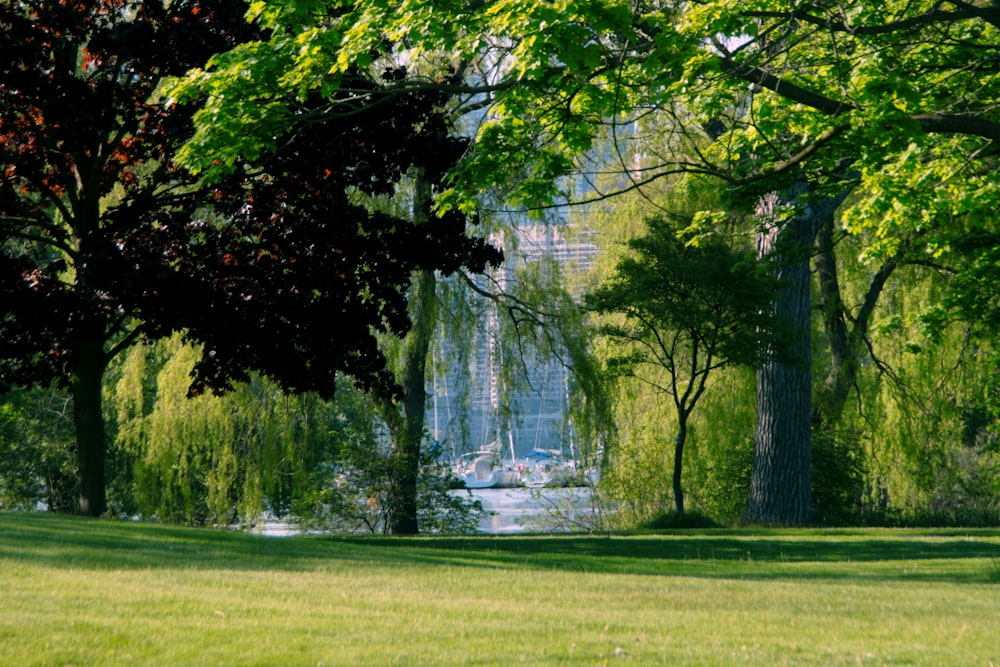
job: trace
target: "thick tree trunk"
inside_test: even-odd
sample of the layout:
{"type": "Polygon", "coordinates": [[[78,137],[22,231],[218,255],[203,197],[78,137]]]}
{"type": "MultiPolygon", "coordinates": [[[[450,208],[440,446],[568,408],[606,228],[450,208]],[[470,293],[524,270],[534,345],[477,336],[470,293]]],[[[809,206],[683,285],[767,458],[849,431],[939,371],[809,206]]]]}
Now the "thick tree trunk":
{"type": "MultiPolygon", "coordinates": [[[[419,530],[418,519],[418,483],[422,440],[425,426],[427,397],[426,382],[426,363],[436,320],[436,277],[433,271],[419,271],[414,274],[409,297],[411,324],[412,328],[402,342],[400,380],[403,390],[402,415],[390,420],[392,447],[389,470],[388,527],[389,534],[417,534],[419,530]]],[[[418,175],[414,204],[414,217],[418,224],[429,215],[431,204],[430,185],[418,175]]],[[[398,411],[397,406],[389,406],[390,410],[398,411]]]]}
{"type": "Polygon", "coordinates": [[[799,525],[808,523],[812,517],[811,476],[812,421],[811,294],[810,259],[818,233],[824,225],[832,225],[835,212],[854,186],[849,182],[838,195],[818,200],[814,198],[807,183],[800,181],[781,197],[776,193],[763,197],[758,208],[763,230],[758,235],[758,253],[773,262],[781,288],[774,304],[774,314],[787,322],[794,336],[787,362],[776,355],[767,355],[757,374],[757,417],[749,499],[745,521],[758,524],[799,525]],[[786,218],[779,211],[788,202],[796,208],[794,214],[786,218]]]}
{"type": "Polygon", "coordinates": [[[77,345],[72,380],[73,409],[77,442],[77,454],[79,477],[79,511],[84,515],[99,516],[107,510],[105,467],[106,446],[105,439],[105,428],[102,409],[102,383],[106,362],[102,339],[81,340],[77,345]]]}
{"type": "Polygon", "coordinates": [[[812,405],[811,394],[811,316],[809,252],[814,238],[813,221],[806,216],[797,216],[778,227],[773,225],[758,236],[758,249],[761,255],[769,255],[775,264],[781,287],[774,305],[775,314],[791,327],[795,337],[789,361],[783,361],[770,354],[759,367],[757,377],[757,418],[749,499],[746,521],[757,524],[802,525],[811,519],[811,478],[810,474],[812,405]]]}

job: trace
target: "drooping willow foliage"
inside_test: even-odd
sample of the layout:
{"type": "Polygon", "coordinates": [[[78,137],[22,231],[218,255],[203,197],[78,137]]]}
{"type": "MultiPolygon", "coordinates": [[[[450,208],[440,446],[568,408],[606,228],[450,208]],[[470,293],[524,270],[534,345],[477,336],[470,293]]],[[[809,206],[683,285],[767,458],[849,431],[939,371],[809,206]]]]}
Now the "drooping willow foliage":
{"type": "Polygon", "coordinates": [[[338,432],[338,404],[324,402],[310,394],[292,396],[284,394],[276,385],[258,376],[222,397],[206,394],[188,398],[190,375],[199,351],[175,336],[155,346],[136,346],[124,359],[112,391],[117,429],[115,449],[132,462],[131,494],[122,500],[141,515],[190,524],[255,524],[266,509],[279,515],[289,512],[296,503],[302,502],[317,471],[330,463],[338,448],[360,433],[338,432]]]}
{"type": "MultiPolygon", "coordinates": [[[[837,421],[817,423],[812,450],[813,519],[820,524],[887,524],[938,523],[995,524],[1000,522],[999,446],[1000,404],[996,376],[998,349],[993,335],[977,322],[938,315],[952,276],[944,264],[919,255],[902,259],[880,293],[859,351],[857,376],[837,421]]],[[[752,369],[724,370],[711,380],[704,400],[692,416],[686,480],[691,509],[726,523],[738,522],[746,508],[754,431],[754,379],[752,369]]],[[[670,435],[676,427],[662,396],[623,377],[610,384],[616,437],[612,441],[602,491],[620,509],[616,519],[622,527],[646,523],[669,510],[670,435]]],[[[644,218],[668,212],[689,221],[710,195],[694,181],[678,179],[660,190],[646,190],[645,197],[621,198],[590,213],[601,251],[593,266],[592,285],[609,274],[644,218]]],[[[842,300],[851,313],[857,313],[880,266],[876,259],[862,255],[867,241],[837,225],[835,252],[842,300]]],[[[824,300],[816,298],[813,322],[813,394],[822,391],[831,365],[830,345],[823,321],[824,300]]],[[[598,361],[617,354],[610,341],[597,341],[592,350],[598,361]]],[[[753,227],[736,227],[732,233],[748,233],[753,227]]]]}

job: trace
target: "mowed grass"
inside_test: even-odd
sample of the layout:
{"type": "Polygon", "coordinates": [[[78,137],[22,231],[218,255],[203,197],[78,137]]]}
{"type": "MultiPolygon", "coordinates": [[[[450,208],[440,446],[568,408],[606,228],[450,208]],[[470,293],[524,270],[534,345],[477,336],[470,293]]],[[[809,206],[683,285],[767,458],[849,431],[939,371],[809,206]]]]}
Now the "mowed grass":
{"type": "Polygon", "coordinates": [[[1000,530],[898,530],[704,531],[657,535],[368,538],[295,537],[273,538],[228,532],[26,513],[0,515],[0,664],[7,665],[721,665],[942,665],[1000,667],[1000,530]]]}

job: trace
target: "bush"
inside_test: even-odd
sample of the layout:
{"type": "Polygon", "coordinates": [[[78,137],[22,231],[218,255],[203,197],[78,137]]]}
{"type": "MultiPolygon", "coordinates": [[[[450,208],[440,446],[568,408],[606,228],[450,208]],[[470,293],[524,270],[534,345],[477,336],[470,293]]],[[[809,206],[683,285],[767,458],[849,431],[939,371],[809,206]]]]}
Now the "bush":
{"type": "Polygon", "coordinates": [[[26,391],[13,391],[0,398],[0,510],[31,510],[44,504],[50,511],[73,512],[76,508],[78,491],[76,487],[75,462],[73,451],[74,434],[70,399],[65,393],[54,389],[40,388],[26,391]]]}
{"type": "Polygon", "coordinates": [[[857,437],[850,433],[836,433],[822,431],[813,433],[811,470],[812,486],[812,510],[814,523],[821,525],[851,525],[858,521],[864,487],[864,472],[857,450],[857,437]]]}
{"type": "Polygon", "coordinates": [[[710,516],[697,511],[687,511],[680,514],[672,511],[663,513],[642,525],[641,528],[652,530],[674,530],[715,528],[720,527],[710,516]]]}

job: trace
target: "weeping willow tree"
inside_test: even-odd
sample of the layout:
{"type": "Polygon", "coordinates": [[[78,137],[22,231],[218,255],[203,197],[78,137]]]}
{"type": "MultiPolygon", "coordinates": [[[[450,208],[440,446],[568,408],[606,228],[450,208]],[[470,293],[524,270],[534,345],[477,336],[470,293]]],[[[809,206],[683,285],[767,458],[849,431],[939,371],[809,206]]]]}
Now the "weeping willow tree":
{"type": "Polygon", "coordinates": [[[856,491],[854,520],[896,523],[993,524],[1000,522],[1000,494],[997,439],[1000,414],[996,384],[997,348],[994,339],[977,334],[976,327],[959,320],[942,327],[928,328],[926,315],[946,298],[948,274],[935,267],[911,266],[901,269],[899,279],[877,310],[869,348],[856,390],[858,399],[848,405],[842,427],[855,434],[856,444],[851,453],[860,483],[856,491]]]}
{"type": "MultiPolygon", "coordinates": [[[[580,303],[581,296],[572,284],[577,271],[571,261],[561,261],[551,256],[544,255],[518,263],[504,292],[491,296],[498,313],[499,342],[502,361],[499,376],[508,410],[505,416],[511,428],[522,426],[525,432],[532,432],[528,422],[536,418],[524,409],[529,395],[539,401],[557,395],[562,416],[555,442],[545,443],[537,422],[534,426],[536,448],[555,445],[585,465],[600,465],[601,448],[608,426],[606,392],[589,353],[593,332],[587,328],[585,312],[580,303]]],[[[560,223],[560,244],[570,244],[573,230],[560,223]]]]}
{"type": "Polygon", "coordinates": [[[257,377],[221,397],[208,394],[189,397],[191,372],[201,352],[176,335],[159,344],[132,348],[124,359],[111,393],[117,422],[116,448],[133,460],[131,495],[137,513],[167,521],[198,525],[255,524],[266,510],[282,516],[298,508],[320,481],[315,476],[343,444],[330,436],[336,408],[312,395],[289,396],[268,380],[257,377]]]}
{"type": "Polygon", "coordinates": [[[573,260],[566,257],[587,244],[574,238],[573,224],[559,216],[543,219],[498,215],[491,219],[495,241],[503,247],[506,265],[481,278],[462,274],[438,284],[440,335],[434,339],[432,347],[434,396],[449,413],[432,412],[431,434],[449,454],[457,454],[496,444],[499,456],[508,457],[527,448],[560,449],[588,468],[599,466],[601,445],[608,422],[605,391],[589,355],[590,333],[574,282],[577,272],[573,260]]]}

